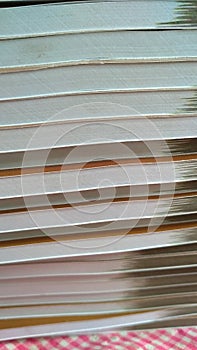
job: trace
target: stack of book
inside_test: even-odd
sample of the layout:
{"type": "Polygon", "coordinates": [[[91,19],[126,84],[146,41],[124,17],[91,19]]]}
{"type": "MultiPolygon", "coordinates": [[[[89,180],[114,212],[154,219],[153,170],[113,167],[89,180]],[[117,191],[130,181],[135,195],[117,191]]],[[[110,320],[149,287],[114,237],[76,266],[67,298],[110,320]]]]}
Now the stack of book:
{"type": "Polygon", "coordinates": [[[197,82],[197,2],[189,0],[132,0],[128,1],[86,1],[36,4],[20,1],[1,1],[0,18],[0,242],[0,340],[30,336],[66,334],[126,329],[139,329],[191,325],[197,324],[197,82]]]}

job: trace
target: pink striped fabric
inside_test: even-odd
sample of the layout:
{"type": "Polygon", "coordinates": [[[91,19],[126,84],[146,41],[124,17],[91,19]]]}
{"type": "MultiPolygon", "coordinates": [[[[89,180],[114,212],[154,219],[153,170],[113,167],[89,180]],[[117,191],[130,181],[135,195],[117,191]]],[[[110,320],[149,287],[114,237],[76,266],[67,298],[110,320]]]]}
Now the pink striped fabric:
{"type": "Polygon", "coordinates": [[[197,350],[197,327],[192,327],[188,328],[181,328],[175,329],[133,332],[105,333],[106,334],[72,336],[72,337],[67,336],[39,338],[33,339],[27,339],[2,342],[0,344],[0,350],[56,350],[54,349],[63,350],[63,349],[72,350],[130,350],[134,349],[139,350],[185,350],[189,349],[193,350],[197,350]]]}

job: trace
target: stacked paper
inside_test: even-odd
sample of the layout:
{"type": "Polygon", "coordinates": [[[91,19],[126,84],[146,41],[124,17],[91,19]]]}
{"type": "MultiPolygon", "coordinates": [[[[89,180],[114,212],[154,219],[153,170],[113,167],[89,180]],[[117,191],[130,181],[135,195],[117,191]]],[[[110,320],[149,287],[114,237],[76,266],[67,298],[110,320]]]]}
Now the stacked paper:
{"type": "Polygon", "coordinates": [[[131,0],[127,1],[86,1],[48,4],[30,5],[26,2],[1,2],[0,17],[0,194],[0,329],[0,340],[5,339],[44,335],[66,334],[114,330],[197,325],[197,134],[197,30],[197,1],[149,0],[131,0]]]}

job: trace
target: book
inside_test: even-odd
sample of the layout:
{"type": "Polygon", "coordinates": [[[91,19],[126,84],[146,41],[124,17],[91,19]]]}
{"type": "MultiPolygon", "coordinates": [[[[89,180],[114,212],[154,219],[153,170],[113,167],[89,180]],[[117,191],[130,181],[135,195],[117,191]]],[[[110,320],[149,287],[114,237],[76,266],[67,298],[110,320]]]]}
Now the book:
{"type": "Polygon", "coordinates": [[[40,1],[11,1],[0,1],[0,276],[0,340],[39,336],[167,327],[190,326],[197,324],[197,176],[196,172],[197,138],[197,40],[196,1],[179,0],[81,1],[60,2],[40,1]]]}

